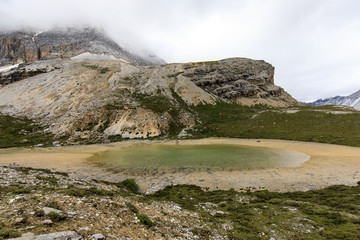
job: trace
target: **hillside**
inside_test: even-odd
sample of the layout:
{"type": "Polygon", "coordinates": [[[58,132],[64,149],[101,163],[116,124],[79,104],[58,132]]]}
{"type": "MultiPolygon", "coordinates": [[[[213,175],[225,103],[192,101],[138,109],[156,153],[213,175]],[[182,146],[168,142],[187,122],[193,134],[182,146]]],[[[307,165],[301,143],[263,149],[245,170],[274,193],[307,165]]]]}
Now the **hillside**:
{"type": "MultiPolygon", "coordinates": [[[[61,33],[50,31],[19,38],[23,33],[6,33],[10,38],[1,45],[2,63],[24,61],[20,64],[7,65],[0,68],[0,111],[2,120],[1,133],[1,147],[18,146],[50,145],[56,140],[62,144],[99,143],[138,138],[190,138],[215,137],[268,138],[323,142],[359,146],[360,136],[359,112],[344,108],[330,107],[311,108],[302,105],[274,83],[274,67],[265,61],[242,58],[234,58],[208,62],[178,63],[149,66],[142,65],[151,63],[139,59],[124,50],[99,31],[85,29],[78,32],[72,30],[68,33],[61,33]],[[52,46],[50,51],[45,52],[32,59],[27,55],[20,54],[22,48],[10,44],[27,42],[38,42],[42,46],[52,46]]],[[[155,59],[152,64],[161,63],[155,59]]]]}
{"type": "MultiPolygon", "coordinates": [[[[4,115],[29,118],[48,126],[48,130],[58,136],[68,136],[70,142],[80,139],[101,139],[106,140],[110,137],[115,136],[122,138],[143,138],[161,136],[178,135],[182,129],[192,128],[202,122],[193,107],[198,105],[209,104],[213,105],[219,102],[231,102],[243,105],[265,104],[272,106],[286,106],[299,104],[281,88],[274,84],[274,67],[266,62],[242,58],[236,58],[210,62],[145,66],[124,61],[123,58],[116,59],[109,53],[88,53],[69,58],[64,57],[55,58],[56,54],[53,52],[49,55],[55,59],[45,60],[45,55],[41,53],[41,60],[11,66],[3,69],[0,73],[0,82],[4,85],[0,90],[0,112],[4,115]]],[[[76,45],[82,48],[77,53],[89,50],[86,45],[76,45]]],[[[69,40],[63,40],[61,34],[60,42],[69,40]]],[[[76,53],[69,50],[72,56],[76,53]]],[[[42,33],[36,37],[46,35],[42,33]]],[[[2,61],[6,61],[6,55],[2,61]]]]}

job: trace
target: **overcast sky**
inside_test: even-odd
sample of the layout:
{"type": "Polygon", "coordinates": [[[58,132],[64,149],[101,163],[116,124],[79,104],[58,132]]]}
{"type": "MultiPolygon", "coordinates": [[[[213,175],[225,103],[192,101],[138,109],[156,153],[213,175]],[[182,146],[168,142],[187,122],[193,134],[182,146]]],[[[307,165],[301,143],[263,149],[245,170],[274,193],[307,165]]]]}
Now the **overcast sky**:
{"type": "Polygon", "coordinates": [[[0,0],[0,28],[34,27],[41,29],[57,26],[89,25],[101,27],[120,43],[138,51],[144,48],[150,50],[168,62],[181,62],[214,60],[232,57],[245,57],[269,61],[275,68],[275,83],[284,88],[299,101],[306,101],[338,95],[348,95],[360,89],[360,0],[126,0],[5,0],[0,0]]]}

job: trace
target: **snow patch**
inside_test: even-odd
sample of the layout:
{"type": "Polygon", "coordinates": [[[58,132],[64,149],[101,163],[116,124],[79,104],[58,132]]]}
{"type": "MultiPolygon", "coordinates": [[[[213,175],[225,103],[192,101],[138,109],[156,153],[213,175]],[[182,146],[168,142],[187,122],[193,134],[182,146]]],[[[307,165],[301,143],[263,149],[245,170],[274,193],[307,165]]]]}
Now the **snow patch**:
{"type": "Polygon", "coordinates": [[[33,35],[32,39],[35,43],[35,37],[36,37],[42,33],[46,31],[41,31],[33,35]]]}
{"type": "Polygon", "coordinates": [[[126,63],[130,63],[129,62],[124,60],[124,59],[114,57],[113,55],[99,54],[94,54],[89,52],[85,52],[85,53],[80,54],[71,58],[72,59],[83,59],[104,60],[114,60],[121,61],[126,63]]]}

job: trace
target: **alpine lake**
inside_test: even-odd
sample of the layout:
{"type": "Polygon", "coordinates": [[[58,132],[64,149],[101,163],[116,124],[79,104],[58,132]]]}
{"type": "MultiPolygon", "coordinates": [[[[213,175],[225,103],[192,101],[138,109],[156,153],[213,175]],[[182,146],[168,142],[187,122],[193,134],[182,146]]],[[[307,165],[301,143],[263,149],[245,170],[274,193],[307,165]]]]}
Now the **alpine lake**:
{"type": "Polygon", "coordinates": [[[278,149],[227,144],[207,144],[201,145],[197,144],[193,145],[169,144],[144,144],[124,147],[117,149],[108,150],[95,153],[87,160],[91,163],[114,172],[133,176],[156,175],[184,172],[221,171],[235,171],[265,169],[283,167],[290,168],[299,167],[308,159],[308,155],[298,152],[278,149]]]}

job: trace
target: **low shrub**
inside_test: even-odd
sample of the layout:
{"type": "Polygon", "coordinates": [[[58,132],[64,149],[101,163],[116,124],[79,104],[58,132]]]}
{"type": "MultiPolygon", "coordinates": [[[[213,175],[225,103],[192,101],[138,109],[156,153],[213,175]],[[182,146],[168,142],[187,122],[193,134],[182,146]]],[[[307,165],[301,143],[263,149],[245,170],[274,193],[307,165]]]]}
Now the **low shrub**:
{"type": "Polygon", "coordinates": [[[150,218],[148,216],[140,214],[136,214],[137,218],[141,221],[139,222],[149,227],[153,227],[154,225],[154,224],[150,218]]]}
{"type": "Polygon", "coordinates": [[[66,220],[66,216],[58,213],[52,212],[50,212],[48,216],[49,216],[50,220],[53,222],[58,222],[66,220]]]}
{"type": "Polygon", "coordinates": [[[117,184],[118,186],[119,187],[124,188],[134,193],[138,193],[140,189],[139,185],[136,183],[135,179],[126,179],[122,181],[117,184]]]}
{"type": "Polygon", "coordinates": [[[0,239],[16,238],[21,237],[22,234],[16,230],[12,229],[8,230],[5,231],[1,232],[0,233],[0,239]]]}

